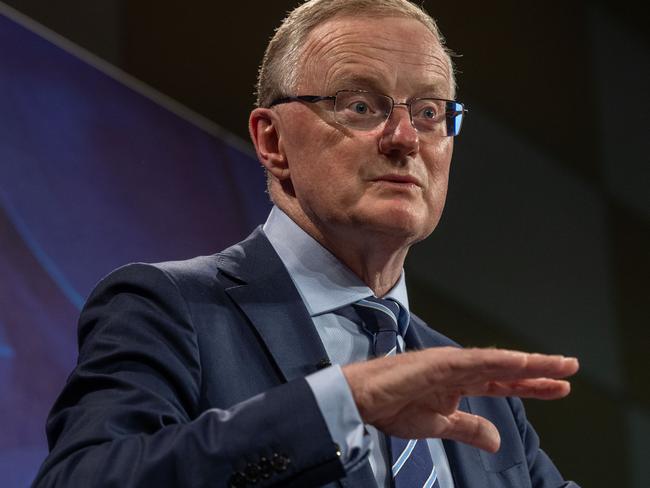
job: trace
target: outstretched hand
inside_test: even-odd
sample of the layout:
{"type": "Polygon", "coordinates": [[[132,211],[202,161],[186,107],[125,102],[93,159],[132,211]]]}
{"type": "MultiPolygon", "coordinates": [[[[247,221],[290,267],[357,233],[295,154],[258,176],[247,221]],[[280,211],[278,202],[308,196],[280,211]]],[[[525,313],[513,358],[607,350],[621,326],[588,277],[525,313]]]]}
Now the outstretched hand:
{"type": "Polygon", "coordinates": [[[403,438],[442,438],[460,441],[491,452],[496,452],[500,444],[500,436],[495,426],[485,418],[457,410],[462,396],[512,396],[543,399],[558,399],[570,394],[570,383],[560,379],[573,375],[579,368],[578,359],[497,349],[463,349],[451,347],[441,347],[406,353],[347,365],[342,370],[349,384],[356,404],[364,422],[373,425],[385,433],[403,438]]]}

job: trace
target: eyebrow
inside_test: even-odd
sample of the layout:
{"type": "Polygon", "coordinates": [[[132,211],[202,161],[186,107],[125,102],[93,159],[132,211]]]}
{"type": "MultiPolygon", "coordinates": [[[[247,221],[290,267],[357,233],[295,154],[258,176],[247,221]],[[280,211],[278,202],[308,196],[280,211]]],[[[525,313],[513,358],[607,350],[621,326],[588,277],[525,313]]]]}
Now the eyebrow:
{"type": "Polygon", "coordinates": [[[350,73],[336,79],[332,85],[332,88],[336,91],[343,89],[363,89],[380,92],[384,89],[380,80],[377,78],[371,76],[361,75],[357,73],[350,73]]]}
{"type": "MultiPolygon", "coordinates": [[[[337,91],[347,89],[359,89],[371,91],[383,94],[386,90],[380,78],[351,72],[336,79],[332,84],[331,88],[332,94],[337,91]]],[[[447,98],[448,87],[442,83],[434,81],[430,84],[419,86],[415,91],[415,95],[409,98],[447,98]]]]}

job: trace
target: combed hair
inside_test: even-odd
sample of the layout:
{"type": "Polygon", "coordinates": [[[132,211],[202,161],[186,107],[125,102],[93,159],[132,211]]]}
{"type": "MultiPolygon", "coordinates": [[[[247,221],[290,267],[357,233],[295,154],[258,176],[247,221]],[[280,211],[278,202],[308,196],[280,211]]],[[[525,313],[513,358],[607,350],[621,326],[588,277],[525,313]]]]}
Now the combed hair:
{"type": "Polygon", "coordinates": [[[267,107],[277,98],[294,94],[292,92],[298,80],[301,51],[309,33],[316,27],[335,17],[346,16],[386,17],[390,16],[412,18],[420,22],[427,27],[445,49],[452,78],[452,92],[455,92],[454,70],[450,52],[445,47],[444,39],[440,32],[434,19],[422,8],[406,0],[310,0],[291,11],[276,30],[266,50],[259,70],[256,91],[258,107],[267,107]]]}

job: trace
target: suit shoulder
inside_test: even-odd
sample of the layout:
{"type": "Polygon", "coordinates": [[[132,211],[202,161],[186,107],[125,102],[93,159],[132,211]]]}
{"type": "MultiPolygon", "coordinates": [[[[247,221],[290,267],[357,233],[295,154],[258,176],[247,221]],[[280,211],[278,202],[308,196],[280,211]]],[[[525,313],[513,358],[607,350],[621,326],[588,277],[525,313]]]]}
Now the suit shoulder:
{"type": "Polygon", "coordinates": [[[169,276],[176,281],[181,282],[187,280],[198,280],[213,279],[218,273],[219,254],[205,256],[199,256],[185,260],[170,261],[150,264],[150,266],[158,269],[169,276]]]}
{"type": "MultiPolygon", "coordinates": [[[[207,256],[200,256],[185,260],[150,263],[139,262],[126,264],[114,270],[100,280],[96,286],[92,295],[110,290],[123,291],[129,290],[136,291],[174,289],[182,295],[191,295],[199,290],[214,289],[222,279],[226,279],[219,271],[219,254],[207,256]]],[[[229,280],[222,286],[226,286],[231,282],[229,280]]]]}

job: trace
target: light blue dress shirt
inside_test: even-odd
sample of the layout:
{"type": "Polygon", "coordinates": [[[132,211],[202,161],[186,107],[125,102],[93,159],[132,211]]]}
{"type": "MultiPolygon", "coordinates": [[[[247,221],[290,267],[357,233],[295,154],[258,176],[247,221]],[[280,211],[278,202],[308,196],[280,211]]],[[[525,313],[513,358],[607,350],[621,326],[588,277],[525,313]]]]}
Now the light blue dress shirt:
{"type": "MultiPolygon", "coordinates": [[[[367,456],[379,487],[390,487],[389,458],[384,436],[374,427],[363,424],[340,366],[372,358],[372,337],[361,327],[332,311],[373,295],[372,290],[367,286],[348,268],[304,231],[277,207],[273,208],[262,229],[284,264],[304,303],[333,365],[305,378],[313,391],[333,439],[341,447],[341,459],[346,470],[350,471],[360,466],[367,456]]],[[[442,442],[438,439],[427,439],[441,488],[454,488],[453,480],[442,442]]],[[[383,298],[391,298],[397,301],[408,314],[409,306],[403,271],[399,281],[383,298]]],[[[397,337],[403,351],[403,338],[397,337]]]]}

